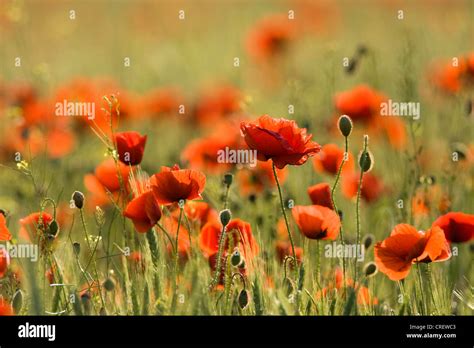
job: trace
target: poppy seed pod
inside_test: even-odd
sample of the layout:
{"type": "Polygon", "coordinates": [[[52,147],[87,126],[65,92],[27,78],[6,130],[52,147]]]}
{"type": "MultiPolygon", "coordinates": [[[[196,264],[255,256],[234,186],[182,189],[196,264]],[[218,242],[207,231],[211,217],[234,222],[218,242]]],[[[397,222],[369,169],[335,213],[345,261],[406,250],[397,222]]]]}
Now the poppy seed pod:
{"type": "Polygon", "coordinates": [[[374,161],[373,156],[371,152],[367,150],[362,152],[359,157],[359,165],[362,171],[364,172],[368,172],[372,170],[374,161]]]}
{"type": "Polygon", "coordinates": [[[229,209],[224,209],[226,210],[222,210],[219,215],[220,221],[223,227],[227,226],[230,221],[232,217],[231,212],[229,209]]]}
{"type": "Polygon", "coordinates": [[[231,257],[230,262],[231,260],[231,265],[235,267],[239,266],[243,259],[242,258],[240,253],[238,249],[236,248],[232,254],[231,257]]]}
{"type": "Polygon", "coordinates": [[[366,277],[371,277],[377,274],[378,270],[378,269],[377,265],[373,262],[368,262],[364,267],[364,273],[366,277]]]}
{"type": "Polygon", "coordinates": [[[233,174],[231,173],[226,173],[224,176],[224,180],[223,180],[225,185],[228,187],[230,187],[233,181],[233,174]]]}
{"type": "Polygon", "coordinates": [[[348,137],[351,133],[352,131],[353,125],[352,121],[350,117],[346,115],[342,115],[338,120],[338,127],[341,133],[344,137],[348,137]]]}
{"type": "Polygon", "coordinates": [[[107,292],[108,291],[113,291],[115,287],[115,285],[113,280],[109,278],[108,278],[104,281],[103,286],[107,292]]]}
{"type": "Polygon", "coordinates": [[[238,303],[241,309],[245,309],[247,306],[249,302],[249,297],[248,293],[245,289],[241,291],[238,296],[238,303]]]}
{"type": "Polygon", "coordinates": [[[374,241],[375,237],[373,234],[368,234],[364,237],[363,242],[364,247],[366,250],[369,249],[371,247],[374,241]]]}
{"type": "Polygon", "coordinates": [[[73,250],[76,256],[79,256],[81,248],[81,246],[79,242],[74,242],[73,245],[73,250]]]}
{"type": "Polygon", "coordinates": [[[48,227],[48,233],[52,236],[56,236],[59,230],[59,226],[56,220],[52,220],[48,227]]]}
{"type": "Polygon", "coordinates": [[[74,206],[79,209],[82,209],[84,205],[84,202],[85,198],[83,193],[79,191],[75,191],[72,196],[72,201],[74,202],[74,206]]]}

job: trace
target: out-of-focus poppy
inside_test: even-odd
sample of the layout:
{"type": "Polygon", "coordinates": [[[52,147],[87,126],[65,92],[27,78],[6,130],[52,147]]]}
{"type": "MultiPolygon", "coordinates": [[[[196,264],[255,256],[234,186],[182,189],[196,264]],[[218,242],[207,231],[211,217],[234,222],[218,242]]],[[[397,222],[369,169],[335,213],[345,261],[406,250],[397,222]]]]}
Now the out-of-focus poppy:
{"type": "Polygon", "coordinates": [[[125,164],[130,165],[137,165],[141,163],[143,156],[145,145],[147,140],[147,136],[142,136],[140,133],[132,131],[117,133],[113,136],[117,147],[117,151],[119,156],[119,160],[125,164]]]}
{"type": "Polygon", "coordinates": [[[34,212],[23,218],[19,220],[20,224],[19,237],[27,241],[35,241],[38,235],[37,232],[39,231],[43,234],[48,232],[49,226],[53,220],[53,216],[48,213],[44,212],[34,212]]]}
{"type": "Polygon", "coordinates": [[[465,56],[458,57],[456,61],[452,60],[448,62],[436,63],[429,69],[429,82],[438,90],[448,94],[456,94],[474,82],[474,52],[468,54],[465,56]]]}
{"type": "Polygon", "coordinates": [[[392,231],[389,237],[383,241],[376,244],[374,248],[375,261],[380,271],[385,274],[392,280],[400,280],[406,278],[410,271],[412,264],[420,262],[437,262],[449,259],[451,255],[449,245],[445,237],[442,229],[436,226],[425,232],[416,230],[413,226],[406,224],[398,224],[392,231]]]}
{"type": "Polygon", "coordinates": [[[12,239],[12,236],[6,224],[6,219],[3,213],[0,210],[0,241],[8,241],[12,239]]]}
{"type": "Polygon", "coordinates": [[[335,209],[334,208],[331,197],[331,189],[328,183],[321,183],[311,186],[307,190],[308,194],[313,204],[313,205],[317,205],[326,207],[331,209],[335,209]]]}
{"type": "Polygon", "coordinates": [[[379,133],[385,133],[391,145],[396,148],[402,148],[406,142],[406,131],[403,121],[398,117],[391,117],[390,114],[382,116],[382,102],[387,102],[387,97],[380,93],[365,85],[360,85],[350,90],[336,94],[335,99],[335,105],[338,115],[343,114],[350,116],[354,123],[358,124],[361,123],[369,127],[363,130],[376,137],[379,133]]]}
{"type": "Polygon", "coordinates": [[[124,216],[132,220],[136,230],[141,233],[145,233],[155,226],[160,219],[162,214],[160,206],[153,193],[150,189],[149,191],[140,194],[128,203],[124,212],[124,216]]]}
{"type": "Polygon", "coordinates": [[[257,156],[260,161],[266,161],[271,158],[277,168],[281,169],[288,165],[301,165],[305,163],[309,157],[313,156],[320,151],[320,146],[311,140],[312,135],[307,133],[305,128],[299,128],[295,121],[289,120],[282,118],[277,119],[264,115],[255,121],[251,122],[241,122],[241,130],[245,140],[250,149],[257,151],[257,156]]]}
{"type": "Polygon", "coordinates": [[[294,206],[292,209],[292,214],[298,227],[303,235],[310,239],[335,240],[338,236],[341,225],[339,215],[329,208],[317,205],[311,205],[309,206],[294,206]]]}
{"type": "MultiPolygon", "coordinates": [[[[313,158],[313,163],[315,170],[321,172],[325,172],[329,174],[335,175],[338,171],[341,164],[344,159],[344,150],[340,148],[335,144],[327,144],[322,147],[320,153],[313,158]]],[[[343,172],[349,172],[353,170],[354,166],[354,160],[352,154],[348,153],[346,162],[343,167],[343,172]]]]}
{"type": "Polygon", "coordinates": [[[295,37],[295,27],[294,22],[284,15],[272,15],[261,20],[252,28],[247,37],[247,49],[250,55],[258,61],[260,62],[264,62],[283,53],[289,44],[295,37]]]}
{"type": "Polygon", "coordinates": [[[204,226],[207,222],[214,221],[218,221],[218,214],[216,210],[211,207],[208,203],[199,201],[188,201],[184,208],[184,212],[187,218],[192,222],[198,222],[200,226],[204,226]]]}
{"type": "MultiPolygon", "coordinates": [[[[239,183],[239,187],[243,196],[248,196],[248,195],[261,193],[266,188],[271,188],[276,187],[276,182],[273,174],[273,170],[271,162],[264,162],[258,161],[256,166],[252,168],[243,168],[239,170],[236,175],[237,180],[239,183]]],[[[281,185],[285,182],[288,175],[288,169],[285,167],[281,169],[276,169],[278,179],[281,185]]]]}
{"type": "MultiPolygon", "coordinates": [[[[232,237],[234,246],[238,246],[244,256],[247,260],[251,259],[258,253],[259,249],[258,245],[252,233],[250,224],[240,219],[232,219],[226,227],[226,243],[224,248],[227,252],[230,238],[232,237]]],[[[216,222],[210,222],[203,226],[200,235],[200,246],[202,250],[208,257],[218,252],[219,246],[219,241],[222,231],[222,226],[216,222]]]]}
{"type": "MultiPolygon", "coordinates": [[[[368,203],[374,202],[379,199],[384,192],[385,188],[381,180],[374,173],[368,172],[363,174],[361,193],[361,197],[368,203]]],[[[351,172],[343,175],[341,183],[341,189],[344,196],[351,199],[357,196],[359,181],[360,173],[355,172],[351,172]]]]}
{"type": "Polygon", "coordinates": [[[438,226],[443,230],[446,238],[449,242],[456,243],[468,242],[474,238],[474,215],[470,214],[466,214],[461,212],[451,212],[439,217],[432,225],[432,227],[438,226]]]}
{"type": "Polygon", "coordinates": [[[178,165],[171,167],[162,167],[161,172],[154,175],[150,180],[152,189],[157,201],[161,204],[167,205],[187,200],[201,199],[201,193],[203,192],[206,181],[205,175],[200,171],[188,169],[180,169],[178,165]]]}
{"type": "Polygon", "coordinates": [[[10,262],[10,258],[8,253],[5,248],[0,248],[0,278],[4,277],[8,269],[10,262]]]}
{"type": "Polygon", "coordinates": [[[228,85],[219,86],[210,88],[201,94],[194,108],[194,117],[198,124],[205,126],[213,126],[216,122],[224,119],[241,111],[241,105],[243,97],[241,92],[235,87],[228,85]]]}
{"type": "Polygon", "coordinates": [[[152,117],[159,117],[163,115],[168,114],[178,113],[179,109],[179,106],[183,104],[183,98],[177,89],[171,88],[161,88],[150,91],[142,98],[141,102],[142,110],[141,110],[143,114],[148,115],[152,117]]]}
{"type": "MultiPolygon", "coordinates": [[[[277,241],[276,246],[276,254],[279,261],[282,262],[284,261],[285,257],[289,256],[291,257],[293,256],[292,251],[291,245],[289,242],[285,241],[277,241]]],[[[301,264],[303,256],[303,249],[300,247],[295,247],[295,251],[296,257],[298,264],[301,264]]],[[[285,233],[287,233],[286,230],[285,233]]]]}
{"type": "Polygon", "coordinates": [[[14,311],[12,305],[3,298],[0,298],[0,316],[12,316],[14,315],[14,311]]]}

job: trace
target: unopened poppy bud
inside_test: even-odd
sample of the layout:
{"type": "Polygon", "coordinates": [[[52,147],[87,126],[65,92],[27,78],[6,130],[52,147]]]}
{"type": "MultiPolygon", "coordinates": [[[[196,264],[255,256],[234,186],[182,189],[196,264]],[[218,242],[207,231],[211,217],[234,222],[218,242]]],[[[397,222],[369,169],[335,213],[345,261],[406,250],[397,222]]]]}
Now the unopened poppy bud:
{"type": "Polygon", "coordinates": [[[79,242],[74,242],[73,245],[73,250],[76,256],[78,256],[80,254],[81,246],[79,242]]]}
{"type": "Polygon", "coordinates": [[[108,278],[104,281],[103,286],[106,291],[113,291],[115,287],[114,281],[112,279],[108,278]]]}
{"type": "Polygon", "coordinates": [[[232,254],[231,257],[230,262],[231,260],[231,265],[235,267],[239,266],[242,261],[242,258],[240,253],[238,249],[236,248],[232,254]]]}
{"type": "Polygon", "coordinates": [[[78,191],[75,191],[72,196],[72,200],[76,208],[81,209],[83,208],[85,198],[82,192],[78,191]]]}
{"type": "Polygon", "coordinates": [[[371,247],[373,243],[375,238],[373,234],[368,234],[364,237],[363,242],[363,244],[366,250],[370,248],[370,245],[371,247]]]}
{"type": "Polygon", "coordinates": [[[364,172],[368,172],[372,170],[374,161],[373,158],[373,156],[369,150],[362,152],[359,157],[359,165],[362,171],[364,172]]]}
{"type": "Polygon", "coordinates": [[[220,221],[221,223],[224,227],[227,226],[230,221],[232,217],[231,212],[229,209],[224,209],[226,210],[222,210],[219,215],[220,221]]]}
{"type": "Polygon", "coordinates": [[[233,181],[233,174],[231,173],[226,173],[224,176],[224,183],[227,187],[231,186],[231,185],[233,181]]]}
{"type": "Polygon", "coordinates": [[[248,293],[245,289],[241,291],[238,296],[238,303],[241,309],[245,309],[247,306],[249,302],[249,297],[248,293]]]}
{"type": "Polygon", "coordinates": [[[338,121],[338,127],[341,133],[344,137],[348,137],[351,133],[352,131],[353,125],[352,121],[350,117],[346,115],[341,115],[338,121]]]}
{"type": "Polygon", "coordinates": [[[56,236],[59,230],[59,226],[56,220],[52,220],[48,227],[48,233],[52,236],[56,236]]]}
{"type": "Polygon", "coordinates": [[[238,268],[242,270],[246,268],[246,264],[245,260],[241,255],[241,261],[239,265],[238,264],[238,268]]]}
{"type": "Polygon", "coordinates": [[[368,262],[364,267],[364,273],[366,277],[370,277],[374,276],[378,272],[378,268],[376,264],[373,262],[368,262]]]}

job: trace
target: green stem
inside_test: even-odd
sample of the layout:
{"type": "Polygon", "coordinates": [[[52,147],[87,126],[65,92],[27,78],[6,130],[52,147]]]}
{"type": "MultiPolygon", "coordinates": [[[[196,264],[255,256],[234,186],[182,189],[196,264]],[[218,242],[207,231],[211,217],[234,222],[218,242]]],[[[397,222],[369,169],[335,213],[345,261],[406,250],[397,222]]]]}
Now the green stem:
{"type": "Polygon", "coordinates": [[[297,281],[298,277],[298,268],[295,248],[293,239],[291,231],[290,231],[288,219],[285,210],[281,188],[277,174],[275,165],[273,161],[272,162],[272,167],[274,176],[277,186],[278,189],[281,208],[282,213],[285,221],[286,228],[288,233],[289,239],[291,245],[295,275],[295,282],[297,281]]]}
{"type": "Polygon", "coordinates": [[[420,263],[417,263],[417,271],[418,277],[419,287],[422,303],[421,309],[422,311],[421,315],[426,315],[426,304],[424,296],[423,286],[423,282],[420,267],[420,263]]]}
{"type": "Polygon", "coordinates": [[[223,226],[219,240],[218,252],[217,256],[215,273],[210,285],[211,290],[217,283],[218,282],[221,270],[221,262],[222,254],[225,242],[225,235],[226,233],[225,226],[223,226]]]}

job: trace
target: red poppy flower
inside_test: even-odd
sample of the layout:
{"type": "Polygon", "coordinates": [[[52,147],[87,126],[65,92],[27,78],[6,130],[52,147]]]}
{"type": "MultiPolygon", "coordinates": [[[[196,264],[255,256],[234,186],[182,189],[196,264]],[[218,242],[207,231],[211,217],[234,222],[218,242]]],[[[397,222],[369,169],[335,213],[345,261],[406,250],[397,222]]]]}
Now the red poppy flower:
{"type": "Polygon", "coordinates": [[[383,241],[376,244],[374,249],[375,261],[381,272],[385,274],[392,280],[400,280],[406,278],[410,272],[411,264],[419,262],[434,262],[443,261],[449,259],[451,255],[448,243],[444,235],[443,230],[436,226],[425,232],[417,231],[413,226],[406,224],[398,224],[392,231],[390,236],[383,241]]]}
{"type": "Polygon", "coordinates": [[[147,140],[147,136],[141,136],[139,132],[130,131],[128,132],[117,133],[113,136],[116,144],[119,157],[119,160],[125,164],[130,165],[137,165],[141,163],[143,156],[145,145],[147,140]]]}
{"type": "Polygon", "coordinates": [[[132,220],[136,230],[141,233],[145,233],[151,229],[160,220],[162,213],[159,204],[154,195],[152,191],[150,190],[139,195],[129,202],[124,212],[124,216],[132,220]]]}
{"type": "Polygon", "coordinates": [[[338,236],[341,225],[339,215],[329,208],[317,205],[313,205],[309,206],[296,206],[292,208],[292,214],[296,222],[296,223],[303,235],[310,239],[335,240],[338,236]]]}
{"type": "Polygon", "coordinates": [[[0,299],[0,316],[12,316],[14,315],[14,311],[13,308],[10,303],[8,303],[5,299],[1,298],[0,299]]]}
{"type": "Polygon", "coordinates": [[[216,121],[221,120],[241,111],[242,95],[241,91],[234,87],[229,85],[213,87],[203,92],[196,105],[194,111],[194,116],[198,123],[205,126],[210,125],[214,125],[216,121]]]}
{"type": "Polygon", "coordinates": [[[142,101],[143,112],[146,114],[149,114],[153,116],[160,116],[166,114],[178,113],[179,109],[179,105],[183,104],[183,98],[178,90],[173,88],[162,88],[148,92],[142,101]]]}
{"type": "Polygon", "coordinates": [[[320,146],[316,143],[311,141],[312,135],[306,133],[306,128],[299,128],[295,121],[289,120],[283,118],[277,119],[271,117],[267,115],[264,115],[255,121],[251,122],[241,122],[241,130],[245,140],[250,149],[256,150],[258,159],[262,161],[272,160],[277,168],[281,169],[288,165],[301,165],[305,163],[309,157],[313,156],[319,152],[320,146]]]}
{"type": "MultiPolygon", "coordinates": [[[[240,219],[232,219],[226,227],[226,243],[224,248],[227,252],[230,235],[232,236],[235,245],[237,245],[246,259],[251,259],[258,253],[259,249],[258,245],[252,233],[250,224],[240,219]]],[[[201,229],[200,238],[200,246],[203,251],[208,257],[218,252],[219,246],[219,241],[222,230],[221,224],[214,222],[209,222],[201,229]]]]}
{"type": "Polygon", "coordinates": [[[184,208],[184,212],[189,220],[198,222],[201,227],[208,222],[213,221],[218,221],[218,215],[217,211],[212,208],[208,203],[199,201],[190,201],[186,203],[184,208]]]}
{"type": "MultiPolygon", "coordinates": [[[[119,176],[117,173],[117,166],[113,159],[107,159],[97,166],[95,170],[95,176],[99,181],[108,191],[113,192],[120,190],[120,183],[119,176]]],[[[126,186],[128,182],[128,176],[130,172],[130,167],[120,162],[118,164],[118,170],[122,179],[122,181],[126,186]]]]}
{"type": "MultiPolygon", "coordinates": [[[[344,150],[340,148],[335,144],[327,144],[321,147],[321,151],[318,155],[314,157],[313,162],[314,168],[319,172],[325,172],[329,174],[335,175],[338,171],[341,164],[344,158],[344,150]]],[[[345,165],[344,163],[343,172],[348,172],[353,170],[354,166],[354,160],[352,154],[349,153],[345,165]]]]}
{"type": "Polygon", "coordinates": [[[319,183],[308,188],[307,192],[313,204],[313,205],[317,205],[326,207],[331,209],[335,209],[334,208],[331,197],[331,189],[328,183],[319,183]]]}
{"type": "Polygon", "coordinates": [[[6,219],[2,212],[0,212],[0,241],[8,241],[12,239],[12,236],[10,232],[7,227],[6,223],[6,219]]]}
{"type": "Polygon", "coordinates": [[[263,19],[255,26],[249,34],[247,40],[247,47],[249,54],[258,60],[265,61],[283,52],[288,44],[294,39],[295,33],[294,23],[285,16],[275,15],[263,19]]]}
{"type": "Polygon", "coordinates": [[[474,215],[470,214],[466,214],[461,212],[450,212],[438,218],[432,225],[432,227],[438,226],[443,230],[446,238],[450,242],[459,243],[471,241],[474,237],[474,215]]]}
{"type": "Polygon", "coordinates": [[[37,237],[37,231],[46,232],[49,226],[53,219],[53,216],[45,212],[36,212],[30,214],[24,218],[20,219],[20,224],[21,226],[19,232],[20,237],[27,241],[35,240],[37,237]]]}
{"type": "Polygon", "coordinates": [[[177,203],[182,200],[188,200],[201,199],[201,193],[203,192],[206,181],[205,175],[199,171],[187,169],[181,169],[176,164],[173,168],[163,166],[161,172],[154,175],[151,179],[151,186],[156,199],[161,204],[167,205],[177,203]]]}
{"type": "Polygon", "coordinates": [[[0,248],[0,278],[1,278],[6,274],[8,267],[10,263],[10,258],[8,253],[4,248],[0,248]]]}
{"type": "MultiPolygon", "coordinates": [[[[384,192],[385,188],[381,180],[377,176],[370,172],[364,173],[362,181],[361,196],[367,203],[372,203],[379,199],[384,192]]],[[[357,196],[358,187],[359,183],[360,173],[355,172],[351,172],[342,176],[341,188],[343,195],[350,199],[357,196]]]]}

